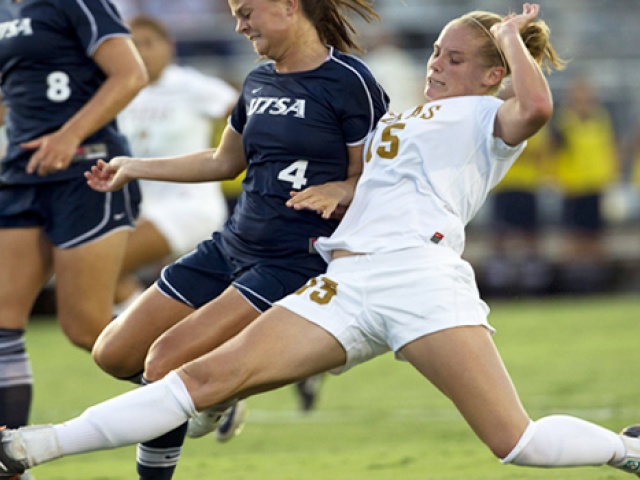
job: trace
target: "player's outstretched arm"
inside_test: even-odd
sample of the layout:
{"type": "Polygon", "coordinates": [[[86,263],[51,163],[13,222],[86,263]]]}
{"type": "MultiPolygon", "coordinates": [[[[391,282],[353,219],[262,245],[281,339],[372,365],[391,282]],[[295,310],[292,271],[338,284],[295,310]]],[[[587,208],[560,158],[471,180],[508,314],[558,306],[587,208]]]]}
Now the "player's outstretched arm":
{"type": "Polygon", "coordinates": [[[246,164],[241,136],[227,126],[218,148],[173,157],[151,158],[116,157],[107,163],[101,159],[85,173],[88,185],[95,190],[103,192],[115,191],[121,188],[128,182],[135,179],[192,183],[233,179],[246,168],[246,164]]]}

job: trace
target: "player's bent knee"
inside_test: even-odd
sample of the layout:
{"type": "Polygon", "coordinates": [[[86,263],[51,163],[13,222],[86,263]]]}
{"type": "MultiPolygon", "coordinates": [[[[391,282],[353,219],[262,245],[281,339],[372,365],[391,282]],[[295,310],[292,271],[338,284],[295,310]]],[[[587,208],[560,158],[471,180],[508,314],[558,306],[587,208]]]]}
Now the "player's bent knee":
{"type": "Polygon", "coordinates": [[[91,352],[95,343],[97,336],[89,332],[77,332],[73,333],[67,333],[67,337],[72,344],[77,347],[87,351],[91,352]]]}
{"type": "Polygon", "coordinates": [[[128,379],[135,375],[139,374],[142,369],[142,364],[125,358],[121,353],[116,350],[111,349],[109,344],[97,342],[91,351],[92,357],[94,361],[103,371],[112,376],[119,379],[128,379]]]}

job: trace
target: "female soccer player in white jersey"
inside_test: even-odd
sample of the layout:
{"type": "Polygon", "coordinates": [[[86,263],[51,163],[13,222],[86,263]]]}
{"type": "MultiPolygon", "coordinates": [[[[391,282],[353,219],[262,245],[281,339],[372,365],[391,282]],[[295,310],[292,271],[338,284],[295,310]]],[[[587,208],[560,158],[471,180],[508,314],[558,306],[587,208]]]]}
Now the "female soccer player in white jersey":
{"type": "MultiPolygon", "coordinates": [[[[234,398],[259,393],[324,370],[344,370],[389,351],[409,362],[453,402],[474,432],[502,462],[523,466],[552,467],[609,465],[636,474],[640,463],[640,427],[627,428],[620,435],[592,423],[568,415],[552,415],[533,421],[526,413],[493,342],[485,303],[480,299],[471,267],[459,257],[464,241],[463,227],[478,209],[490,189],[522,151],[525,140],[542,127],[552,115],[552,98],[540,65],[562,66],[550,42],[547,24],[537,19],[539,5],[525,3],[522,13],[502,17],[486,12],[473,12],[453,20],[441,32],[427,66],[426,104],[383,119],[367,144],[364,170],[351,205],[334,236],[318,240],[317,247],[329,263],[328,271],[283,300],[223,346],[176,370],[155,384],[96,405],[67,423],[2,432],[2,461],[12,472],[66,455],[133,443],[175,427],[206,407],[234,398]],[[513,96],[502,102],[493,96],[507,76],[512,80],[513,96]]],[[[304,209],[300,194],[292,199],[291,205],[304,209]]]]}
{"type": "MultiPolygon", "coordinates": [[[[222,79],[207,75],[191,67],[178,64],[175,60],[175,43],[167,27],[156,18],[142,15],[127,20],[133,40],[148,71],[150,82],[118,116],[119,129],[128,137],[134,157],[156,157],[177,155],[208,148],[213,145],[214,127],[226,119],[238,98],[238,91],[222,79]]],[[[228,217],[227,205],[220,184],[216,182],[192,183],[141,181],[142,202],[136,227],[130,235],[119,281],[116,290],[114,314],[119,314],[143,292],[144,285],[136,273],[143,267],[157,265],[187,253],[215,230],[220,229],[228,217]]]]}
{"type": "Polygon", "coordinates": [[[74,345],[90,351],[101,330],[112,320],[113,295],[128,236],[137,215],[139,192],[135,183],[116,193],[96,192],[87,186],[84,173],[97,159],[130,154],[125,137],[117,129],[114,117],[147,83],[147,74],[130,38],[128,29],[109,0],[0,0],[0,86],[6,108],[7,153],[2,156],[0,168],[0,422],[18,426],[27,423],[30,409],[32,376],[25,348],[24,335],[30,313],[39,292],[50,277],[55,274],[57,319],[63,331],[74,345]]]}
{"type": "MultiPolygon", "coordinates": [[[[89,184],[99,191],[116,191],[132,179],[198,182],[231,179],[246,169],[242,194],[232,215],[221,230],[163,270],[158,281],[102,332],[93,351],[96,362],[107,372],[121,379],[139,376],[144,369],[144,381],[157,381],[171,370],[211,350],[238,333],[275,302],[303,285],[308,279],[325,271],[327,265],[312,247],[316,237],[331,235],[339,221],[309,210],[295,210],[286,206],[291,192],[313,187],[325,193],[329,201],[347,205],[362,167],[363,143],[387,109],[388,97],[363,62],[344,51],[358,47],[345,14],[351,10],[368,20],[377,17],[368,0],[233,0],[228,3],[236,20],[236,30],[250,41],[259,55],[270,60],[253,69],[247,76],[218,148],[183,155],[146,158],[119,157],[108,163],[101,162],[87,175],[89,184]]],[[[187,425],[138,448],[138,470],[142,478],[172,478],[187,425]]],[[[192,422],[192,437],[213,429],[220,412],[214,411],[199,418],[205,422],[192,422]]]]}

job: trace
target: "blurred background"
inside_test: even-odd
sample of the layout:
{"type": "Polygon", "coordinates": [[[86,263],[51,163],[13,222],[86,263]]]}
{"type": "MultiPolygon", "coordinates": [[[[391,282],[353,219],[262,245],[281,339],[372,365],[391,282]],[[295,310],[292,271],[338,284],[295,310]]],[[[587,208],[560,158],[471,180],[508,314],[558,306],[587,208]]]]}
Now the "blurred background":
{"type": "MultiPolygon", "coordinates": [[[[557,104],[551,125],[534,138],[510,174],[490,197],[485,207],[469,227],[465,258],[475,266],[483,296],[505,297],[618,292],[640,292],[640,84],[640,29],[636,26],[640,15],[640,0],[540,0],[542,17],[551,28],[553,43],[560,56],[569,61],[566,70],[554,73],[548,78],[557,104]]],[[[450,20],[476,8],[503,14],[521,10],[522,2],[507,0],[376,0],[375,5],[383,20],[369,24],[353,20],[366,51],[362,56],[391,96],[391,109],[400,111],[421,102],[427,60],[439,30],[450,20]]],[[[244,77],[259,62],[249,42],[234,31],[235,21],[225,0],[114,0],[126,19],[139,14],[150,14],[164,21],[177,40],[178,62],[225,80],[239,88],[244,77]]]]}

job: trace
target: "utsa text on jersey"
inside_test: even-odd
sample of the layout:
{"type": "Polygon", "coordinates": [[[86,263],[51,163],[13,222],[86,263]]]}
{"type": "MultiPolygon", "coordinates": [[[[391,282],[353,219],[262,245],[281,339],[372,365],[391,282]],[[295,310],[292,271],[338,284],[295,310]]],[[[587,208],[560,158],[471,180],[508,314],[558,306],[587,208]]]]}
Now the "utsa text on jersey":
{"type": "Polygon", "coordinates": [[[12,38],[20,35],[27,36],[33,35],[33,31],[31,25],[31,18],[22,18],[0,23],[0,39],[8,38],[12,38]]]}

